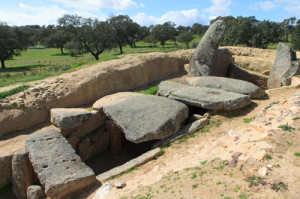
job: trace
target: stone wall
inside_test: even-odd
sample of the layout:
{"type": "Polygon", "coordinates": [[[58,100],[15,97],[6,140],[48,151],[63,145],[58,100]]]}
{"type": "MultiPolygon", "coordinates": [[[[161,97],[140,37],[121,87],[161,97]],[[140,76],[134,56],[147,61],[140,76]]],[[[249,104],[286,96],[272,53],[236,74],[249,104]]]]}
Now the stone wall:
{"type": "Polygon", "coordinates": [[[5,134],[16,131],[27,129],[48,119],[50,108],[65,107],[79,107],[83,105],[91,103],[100,98],[106,95],[121,91],[126,91],[147,85],[151,83],[179,73],[184,70],[184,64],[188,63],[188,59],[181,53],[175,53],[152,53],[146,54],[128,55],[120,60],[115,60],[104,62],[100,62],[92,66],[71,73],[67,73],[57,77],[53,77],[42,81],[37,85],[27,90],[23,93],[12,96],[7,100],[0,102],[0,137],[5,134]]]}

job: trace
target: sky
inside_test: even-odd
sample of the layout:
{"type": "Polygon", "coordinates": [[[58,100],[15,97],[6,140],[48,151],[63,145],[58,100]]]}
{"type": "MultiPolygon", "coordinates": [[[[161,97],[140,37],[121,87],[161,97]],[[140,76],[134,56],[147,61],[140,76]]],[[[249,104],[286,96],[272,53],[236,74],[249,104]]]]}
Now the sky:
{"type": "Polygon", "coordinates": [[[128,15],[134,21],[141,25],[148,26],[150,25],[161,24],[168,21],[174,22],[176,25],[191,26],[195,23],[208,25],[210,21],[218,16],[228,16],[230,15],[234,17],[241,16],[245,17],[254,16],[260,21],[267,20],[278,22],[282,22],[284,19],[292,17],[300,18],[300,0],[269,0],[265,1],[251,0],[0,0],[0,22],[5,22],[9,25],[42,25],[57,24],[57,19],[61,17],[65,14],[76,14],[86,18],[90,17],[105,20],[110,17],[116,15],[128,15]]]}

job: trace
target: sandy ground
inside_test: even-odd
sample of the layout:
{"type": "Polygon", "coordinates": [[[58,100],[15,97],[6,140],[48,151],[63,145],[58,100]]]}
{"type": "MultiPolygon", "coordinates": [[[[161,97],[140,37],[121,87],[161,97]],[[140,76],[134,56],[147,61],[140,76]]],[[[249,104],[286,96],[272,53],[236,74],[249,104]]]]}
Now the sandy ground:
{"type": "MultiPolygon", "coordinates": [[[[300,157],[294,156],[295,151],[300,153],[299,121],[300,109],[295,103],[300,101],[300,90],[289,87],[268,91],[269,99],[255,100],[251,107],[230,113],[212,113],[210,120],[212,125],[208,132],[204,133],[199,131],[194,136],[179,140],[166,149],[163,155],[131,172],[107,181],[113,184],[117,181],[125,181],[127,186],[122,189],[113,188],[107,198],[163,198],[258,198],[299,198],[300,192],[300,157]],[[230,168],[226,165],[232,160],[232,155],[236,152],[241,152],[235,168],[230,168]],[[277,126],[287,124],[296,129],[286,132],[277,126]],[[258,171],[268,166],[268,175],[260,176],[258,171]],[[244,119],[252,120],[249,124],[245,123],[244,119]]],[[[93,199],[99,184],[77,197],[93,199]]]]}

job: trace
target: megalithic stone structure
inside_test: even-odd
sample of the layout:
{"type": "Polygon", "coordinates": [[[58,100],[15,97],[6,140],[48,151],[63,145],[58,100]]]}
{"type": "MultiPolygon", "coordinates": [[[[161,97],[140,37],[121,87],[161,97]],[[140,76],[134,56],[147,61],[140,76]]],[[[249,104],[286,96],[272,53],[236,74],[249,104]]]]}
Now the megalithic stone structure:
{"type": "Polygon", "coordinates": [[[283,43],[279,42],[276,57],[274,62],[273,67],[270,73],[268,81],[268,88],[270,89],[274,88],[278,88],[282,86],[286,86],[291,84],[291,77],[300,73],[300,60],[297,60],[296,53],[288,46],[283,43]]]}
{"type": "Polygon", "coordinates": [[[231,64],[232,60],[232,56],[228,49],[224,48],[225,49],[218,49],[219,46],[226,32],[226,28],[227,26],[225,20],[218,20],[210,26],[201,40],[198,45],[191,59],[190,63],[188,67],[188,73],[192,76],[217,76],[226,77],[228,74],[229,65],[231,64]]]}

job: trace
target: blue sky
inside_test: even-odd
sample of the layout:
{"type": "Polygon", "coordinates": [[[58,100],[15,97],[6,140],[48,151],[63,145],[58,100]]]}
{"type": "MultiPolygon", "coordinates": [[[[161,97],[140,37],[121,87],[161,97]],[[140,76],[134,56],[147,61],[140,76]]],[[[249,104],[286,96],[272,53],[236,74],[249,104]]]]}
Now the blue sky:
{"type": "Polygon", "coordinates": [[[56,24],[56,20],[66,14],[77,14],[83,17],[88,17],[97,18],[103,20],[107,19],[109,16],[122,14],[130,16],[133,20],[141,25],[161,24],[167,21],[171,21],[178,25],[182,25],[187,26],[196,23],[209,24],[209,21],[217,16],[226,16],[230,15],[235,16],[254,16],[259,20],[269,20],[279,22],[283,21],[283,19],[295,16],[298,20],[300,17],[300,0],[269,0],[265,1],[251,0],[0,0],[0,21],[4,21],[10,25],[31,25],[36,24],[41,25],[56,24]]]}

